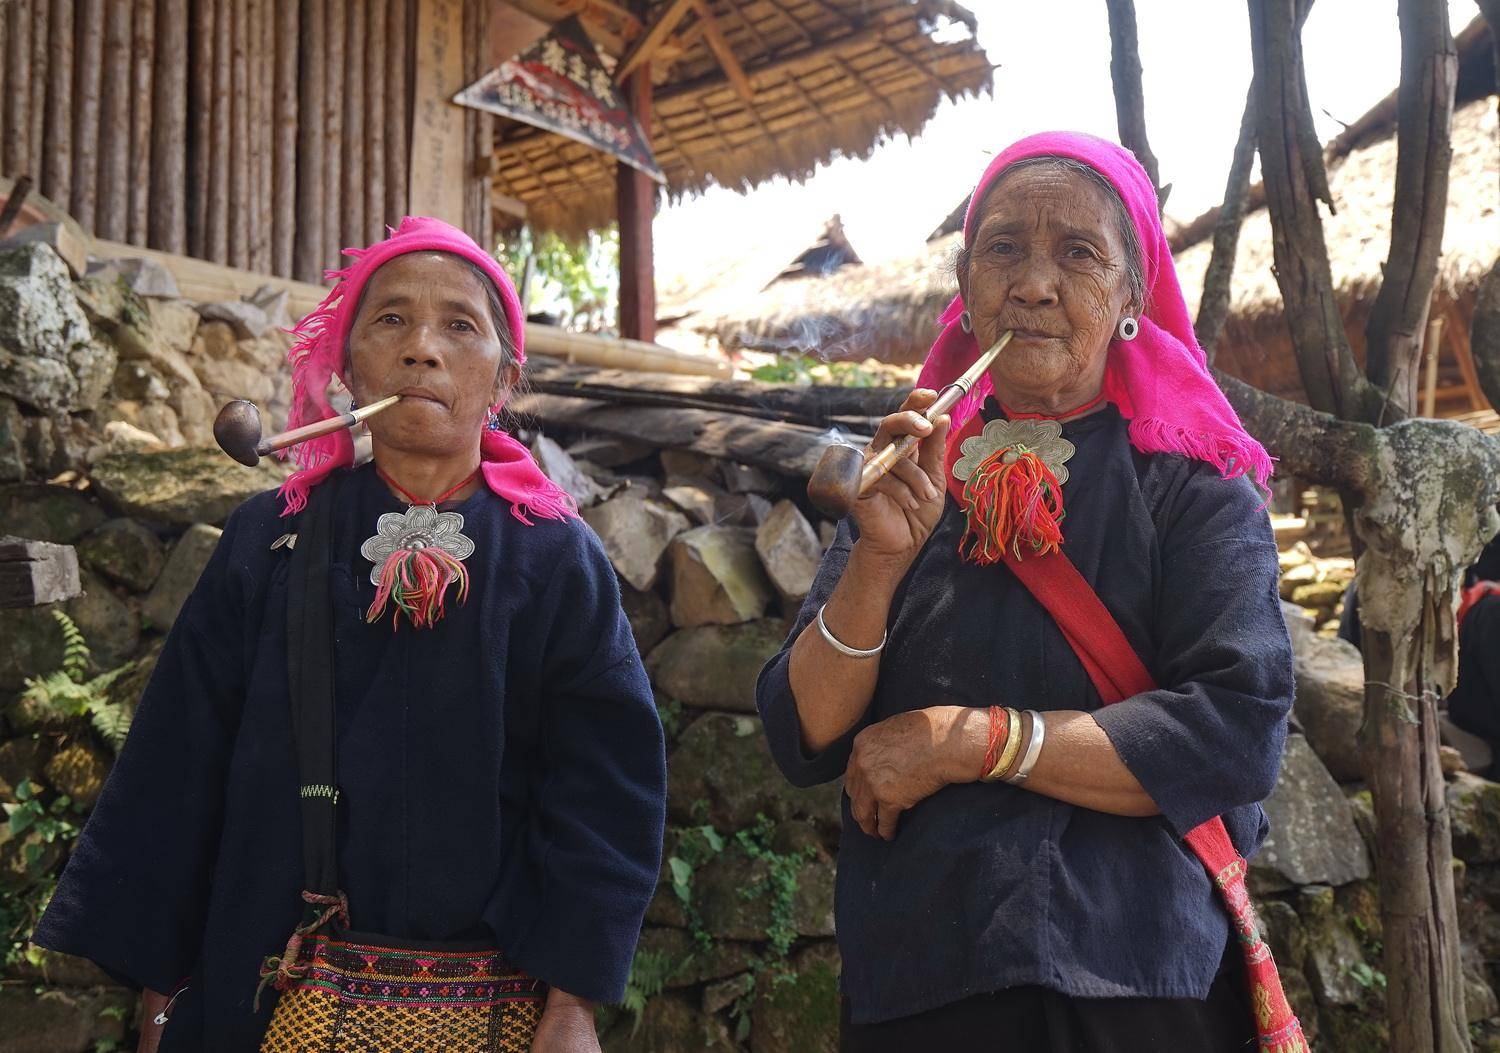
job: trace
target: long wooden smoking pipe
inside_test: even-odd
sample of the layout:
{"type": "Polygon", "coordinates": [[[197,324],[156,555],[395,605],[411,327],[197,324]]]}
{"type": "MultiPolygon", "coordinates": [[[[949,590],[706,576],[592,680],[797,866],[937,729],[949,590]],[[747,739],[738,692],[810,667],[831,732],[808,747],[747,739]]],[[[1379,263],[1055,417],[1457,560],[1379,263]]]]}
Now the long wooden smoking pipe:
{"type": "Polygon", "coordinates": [[[232,400],[217,413],[212,432],[221,450],[240,463],[252,467],[258,464],[261,457],[282,449],[351,427],[396,404],[402,396],[392,395],[373,403],[344,413],[337,416],[262,438],[262,423],[259,411],[255,404],[246,400],[232,400]]]}
{"type": "MultiPolygon", "coordinates": [[[[808,483],[807,493],[812,505],[827,516],[837,519],[847,515],[858,500],[872,489],[921,439],[916,435],[904,435],[866,459],[863,450],[844,444],[833,444],[825,451],[808,483]]],[[[937,399],[922,415],[930,421],[947,412],[970,390],[1012,339],[1014,332],[1007,330],[964,374],[940,390],[937,399]]]]}

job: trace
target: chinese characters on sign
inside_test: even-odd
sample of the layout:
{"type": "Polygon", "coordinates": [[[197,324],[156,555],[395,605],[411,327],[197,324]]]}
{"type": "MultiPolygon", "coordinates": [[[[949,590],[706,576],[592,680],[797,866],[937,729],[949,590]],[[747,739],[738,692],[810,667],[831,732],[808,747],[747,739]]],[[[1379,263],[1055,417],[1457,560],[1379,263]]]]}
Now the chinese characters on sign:
{"type": "Polygon", "coordinates": [[[575,15],[557,24],[546,37],[522,53],[506,61],[454,97],[455,102],[556,132],[608,153],[664,184],[665,180],[630,110],[601,63],[594,46],[575,15]]]}

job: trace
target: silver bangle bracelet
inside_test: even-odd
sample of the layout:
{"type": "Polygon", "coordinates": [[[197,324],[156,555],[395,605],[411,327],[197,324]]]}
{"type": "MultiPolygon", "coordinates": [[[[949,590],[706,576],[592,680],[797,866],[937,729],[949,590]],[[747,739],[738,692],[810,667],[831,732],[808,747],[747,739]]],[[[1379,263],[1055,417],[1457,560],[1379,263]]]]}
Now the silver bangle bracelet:
{"type": "Polygon", "coordinates": [[[1025,713],[1031,717],[1031,735],[1023,758],[1019,767],[1011,777],[1005,780],[1009,785],[1021,785],[1026,781],[1037,761],[1042,747],[1045,735],[1045,722],[1042,714],[1036,711],[1029,710],[1025,713]]]}
{"type": "Polygon", "coordinates": [[[854,659],[868,659],[879,655],[885,647],[889,632],[883,634],[880,644],[874,648],[866,650],[851,647],[838,640],[827,627],[823,617],[826,604],[817,611],[816,620],[821,633],[826,642],[841,654],[854,659]]]}

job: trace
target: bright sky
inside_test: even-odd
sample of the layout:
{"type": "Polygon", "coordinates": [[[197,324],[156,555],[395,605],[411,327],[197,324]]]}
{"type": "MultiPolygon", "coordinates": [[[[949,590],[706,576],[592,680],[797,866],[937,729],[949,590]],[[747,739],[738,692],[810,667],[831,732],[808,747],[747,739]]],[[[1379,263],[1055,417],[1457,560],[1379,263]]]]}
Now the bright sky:
{"type": "MultiPolygon", "coordinates": [[[[979,40],[996,68],[993,96],[942,104],[920,136],[884,143],[866,160],[841,159],[823,167],[803,186],[776,179],[743,196],[720,188],[662,210],[655,222],[658,280],[693,269],[696,261],[764,244],[768,224],[805,228],[809,245],[830,215],[840,213],[849,241],[867,263],[911,254],[971,188],[994,152],[1025,134],[1048,129],[1072,129],[1117,138],[1109,65],[1109,40],[1104,0],[959,0],[977,15],[979,40]]],[[[1173,184],[1167,214],[1186,220],[1220,201],[1251,73],[1247,5],[1241,0],[1137,0],[1137,10],[1150,142],[1160,162],[1162,181],[1173,184]]],[[[1395,87],[1399,74],[1399,39],[1395,0],[1317,0],[1303,34],[1310,94],[1321,137],[1330,138],[1395,87]]],[[[1475,0],[1449,0],[1450,26],[1456,34],[1478,13],[1475,0]]]]}

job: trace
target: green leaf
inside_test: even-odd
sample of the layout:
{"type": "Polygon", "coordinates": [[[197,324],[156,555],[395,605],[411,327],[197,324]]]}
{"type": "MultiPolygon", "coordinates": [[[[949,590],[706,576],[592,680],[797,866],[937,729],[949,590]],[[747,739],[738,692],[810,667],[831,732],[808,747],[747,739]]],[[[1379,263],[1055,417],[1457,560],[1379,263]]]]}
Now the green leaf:
{"type": "Polygon", "coordinates": [[[669,867],[672,874],[674,883],[687,885],[691,884],[694,869],[685,861],[675,856],[669,859],[669,867]]]}
{"type": "Polygon", "coordinates": [[[19,836],[27,831],[33,824],[37,816],[34,810],[27,808],[19,808],[10,813],[8,824],[11,836],[19,836]]]}
{"type": "Polygon", "coordinates": [[[34,788],[29,779],[23,779],[15,786],[15,794],[18,800],[22,802],[26,802],[34,796],[34,788]]]}

